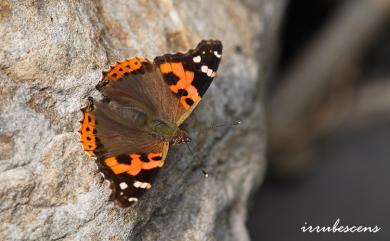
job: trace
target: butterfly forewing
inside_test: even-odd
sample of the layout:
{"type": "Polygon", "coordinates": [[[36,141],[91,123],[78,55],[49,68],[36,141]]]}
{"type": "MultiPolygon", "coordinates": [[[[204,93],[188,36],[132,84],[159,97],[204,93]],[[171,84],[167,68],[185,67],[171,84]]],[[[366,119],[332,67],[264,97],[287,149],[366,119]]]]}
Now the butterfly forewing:
{"type": "Polygon", "coordinates": [[[200,101],[216,75],[217,70],[222,56],[222,45],[220,41],[216,40],[204,40],[199,43],[195,49],[190,50],[186,53],[167,54],[162,56],[159,56],[154,59],[154,62],[158,67],[166,84],[169,86],[169,90],[179,99],[180,105],[176,105],[177,101],[168,105],[175,110],[170,111],[175,112],[174,121],[178,125],[182,124],[200,101]]]}

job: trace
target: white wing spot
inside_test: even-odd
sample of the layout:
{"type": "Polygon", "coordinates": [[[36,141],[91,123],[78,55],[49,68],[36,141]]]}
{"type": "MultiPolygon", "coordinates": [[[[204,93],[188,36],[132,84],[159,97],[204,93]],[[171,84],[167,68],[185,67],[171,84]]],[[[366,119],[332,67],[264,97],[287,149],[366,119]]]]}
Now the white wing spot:
{"type": "Polygon", "coordinates": [[[207,74],[210,78],[212,76],[213,72],[213,70],[212,69],[208,69],[207,72],[207,74]]]}
{"type": "Polygon", "coordinates": [[[121,182],[119,185],[122,190],[126,189],[128,186],[125,182],[121,182]]]}
{"type": "Polygon", "coordinates": [[[132,202],[136,202],[139,200],[137,198],[131,197],[127,199],[129,200],[127,201],[132,202]]]}
{"type": "Polygon", "coordinates": [[[201,71],[205,73],[207,73],[208,69],[208,66],[203,65],[202,67],[201,65],[201,71]]]}
{"type": "Polygon", "coordinates": [[[193,62],[198,63],[200,63],[201,59],[201,56],[197,56],[193,58],[193,62]]]}
{"type": "Polygon", "coordinates": [[[137,181],[133,183],[133,185],[134,187],[139,188],[141,184],[141,182],[137,181]]]}
{"type": "Polygon", "coordinates": [[[123,192],[120,192],[121,197],[123,194],[123,192]]]}
{"type": "Polygon", "coordinates": [[[205,54],[205,51],[203,51],[202,54],[205,54]]]}
{"type": "Polygon", "coordinates": [[[149,189],[151,188],[151,184],[146,182],[135,181],[133,185],[134,187],[138,188],[149,189]]]}
{"type": "Polygon", "coordinates": [[[221,58],[221,54],[220,54],[216,51],[214,51],[214,55],[218,58],[221,58]]]}

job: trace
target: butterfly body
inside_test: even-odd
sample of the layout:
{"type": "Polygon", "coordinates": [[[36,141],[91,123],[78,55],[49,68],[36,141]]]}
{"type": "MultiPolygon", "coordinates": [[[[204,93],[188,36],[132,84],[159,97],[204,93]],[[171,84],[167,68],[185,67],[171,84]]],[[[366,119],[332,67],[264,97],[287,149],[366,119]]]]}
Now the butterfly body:
{"type": "Polygon", "coordinates": [[[178,144],[191,141],[189,135],[179,127],[198,104],[215,76],[220,60],[222,52],[222,45],[220,41],[214,40],[200,42],[196,48],[184,53],[168,54],[154,58],[153,62],[141,57],[136,57],[119,62],[103,73],[103,77],[96,87],[104,97],[103,101],[95,101],[90,97],[86,106],[81,109],[83,115],[80,128],[81,142],[84,149],[90,156],[97,157],[97,162],[99,169],[111,183],[112,199],[122,207],[126,207],[137,201],[146,190],[151,188],[153,179],[164,162],[170,145],[178,144]]]}
{"type": "Polygon", "coordinates": [[[177,144],[188,142],[191,142],[191,139],[185,131],[181,129],[174,123],[168,123],[158,119],[149,119],[145,124],[146,128],[147,126],[146,131],[155,138],[164,142],[167,142],[172,145],[177,144]]]}

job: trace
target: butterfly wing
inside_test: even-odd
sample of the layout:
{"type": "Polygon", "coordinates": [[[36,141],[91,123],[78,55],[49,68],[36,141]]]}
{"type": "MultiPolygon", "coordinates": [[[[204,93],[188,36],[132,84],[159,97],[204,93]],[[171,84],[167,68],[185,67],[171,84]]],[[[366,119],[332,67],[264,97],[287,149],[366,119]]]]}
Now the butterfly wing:
{"type": "Polygon", "coordinates": [[[155,68],[147,59],[135,57],[118,63],[105,72],[97,88],[105,97],[105,101],[94,103],[92,99],[88,100],[87,106],[82,109],[83,116],[80,131],[83,148],[90,156],[96,156],[99,169],[110,182],[112,191],[111,197],[119,206],[126,207],[137,201],[140,196],[153,185],[153,180],[164,161],[168,151],[169,144],[153,137],[145,131],[145,123],[147,119],[158,117],[158,106],[163,105],[159,99],[164,93],[159,92],[160,88],[154,80],[161,78],[155,68]]]}
{"type": "Polygon", "coordinates": [[[111,199],[119,205],[123,207],[127,207],[138,201],[138,198],[143,195],[146,191],[152,187],[153,181],[158,171],[158,167],[161,167],[162,161],[162,155],[163,149],[158,153],[149,152],[151,153],[142,152],[138,153],[131,153],[114,156],[107,158],[98,158],[97,163],[98,161],[99,168],[107,178],[111,181],[111,188],[112,190],[111,199]]]}
{"type": "Polygon", "coordinates": [[[110,182],[112,191],[111,197],[119,206],[126,207],[137,201],[140,196],[148,189],[151,188],[154,179],[159,169],[163,164],[168,151],[169,143],[154,138],[141,129],[146,118],[146,114],[139,110],[120,105],[113,101],[109,103],[95,103],[90,98],[86,107],[82,108],[83,117],[81,121],[81,126],[80,131],[82,144],[84,149],[89,155],[97,157],[97,162],[99,169],[110,182]]]}
{"type": "Polygon", "coordinates": [[[169,87],[169,89],[177,99],[178,105],[174,102],[169,105],[172,110],[169,112],[177,112],[174,116],[174,121],[179,127],[194,109],[200,101],[216,75],[217,70],[222,56],[222,43],[217,40],[204,40],[199,43],[195,49],[191,49],[186,53],[167,54],[162,56],[156,57],[154,60],[155,65],[157,65],[162,75],[165,82],[169,87]]]}
{"type": "Polygon", "coordinates": [[[80,128],[81,140],[84,149],[90,156],[96,156],[99,168],[111,183],[112,197],[120,206],[126,207],[137,201],[144,192],[151,187],[153,179],[159,169],[163,164],[168,151],[169,143],[150,135],[145,129],[145,121],[157,119],[169,123],[174,123],[178,126],[186,119],[199,102],[215,76],[220,60],[222,52],[222,45],[220,41],[201,41],[196,48],[185,53],[169,54],[155,58],[154,63],[144,58],[136,57],[119,62],[103,73],[103,78],[96,87],[105,97],[104,101],[95,103],[90,98],[86,107],[82,108],[83,115],[80,128]]]}
{"type": "Polygon", "coordinates": [[[136,57],[120,62],[113,66],[108,71],[103,73],[103,78],[97,87],[105,96],[122,104],[149,111],[151,115],[165,121],[181,125],[198,104],[214,78],[222,56],[222,43],[217,40],[203,40],[194,48],[185,53],[168,54],[156,57],[153,63],[144,58],[136,57]]]}

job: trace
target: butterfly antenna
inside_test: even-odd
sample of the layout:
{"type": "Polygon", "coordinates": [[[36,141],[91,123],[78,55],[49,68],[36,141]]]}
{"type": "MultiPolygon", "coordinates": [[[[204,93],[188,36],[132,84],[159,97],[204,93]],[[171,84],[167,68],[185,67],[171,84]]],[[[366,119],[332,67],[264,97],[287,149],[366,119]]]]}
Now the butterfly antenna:
{"type": "MultiPolygon", "coordinates": [[[[227,126],[230,128],[230,127],[240,125],[241,123],[241,121],[234,121],[236,122],[228,123],[224,123],[212,125],[201,130],[204,131],[205,131],[216,128],[227,126]]],[[[202,164],[200,160],[201,160],[198,155],[195,154],[188,143],[189,142],[185,142],[187,148],[194,158],[195,159],[196,159],[198,164],[200,165],[202,164]]],[[[205,178],[207,178],[209,175],[206,170],[203,169],[201,170],[205,178]]]]}
{"type": "Polygon", "coordinates": [[[215,124],[210,126],[203,129],[201,130],[204,131],[205,131],[213,129],[222,127],[226,126],[230,127],[229,128],[233,126],[237,126],[241,124],[243,122],[239,121],[236,121],[231,123],[227,123],[215,124]]]}
{"type": "MultiPolygon", "coordinates": [[[[185,142],[186,145],[188,149],[194,158],[197,160],[197,164],[199,164],[200,166],[201,163],[200,159],[192,150],[189,144],[187,143],[189,142],[185,142]]],[[[208,173],[203,169],[201,170],[205,178],[209,177],[208,176],[208,173]]]]}

